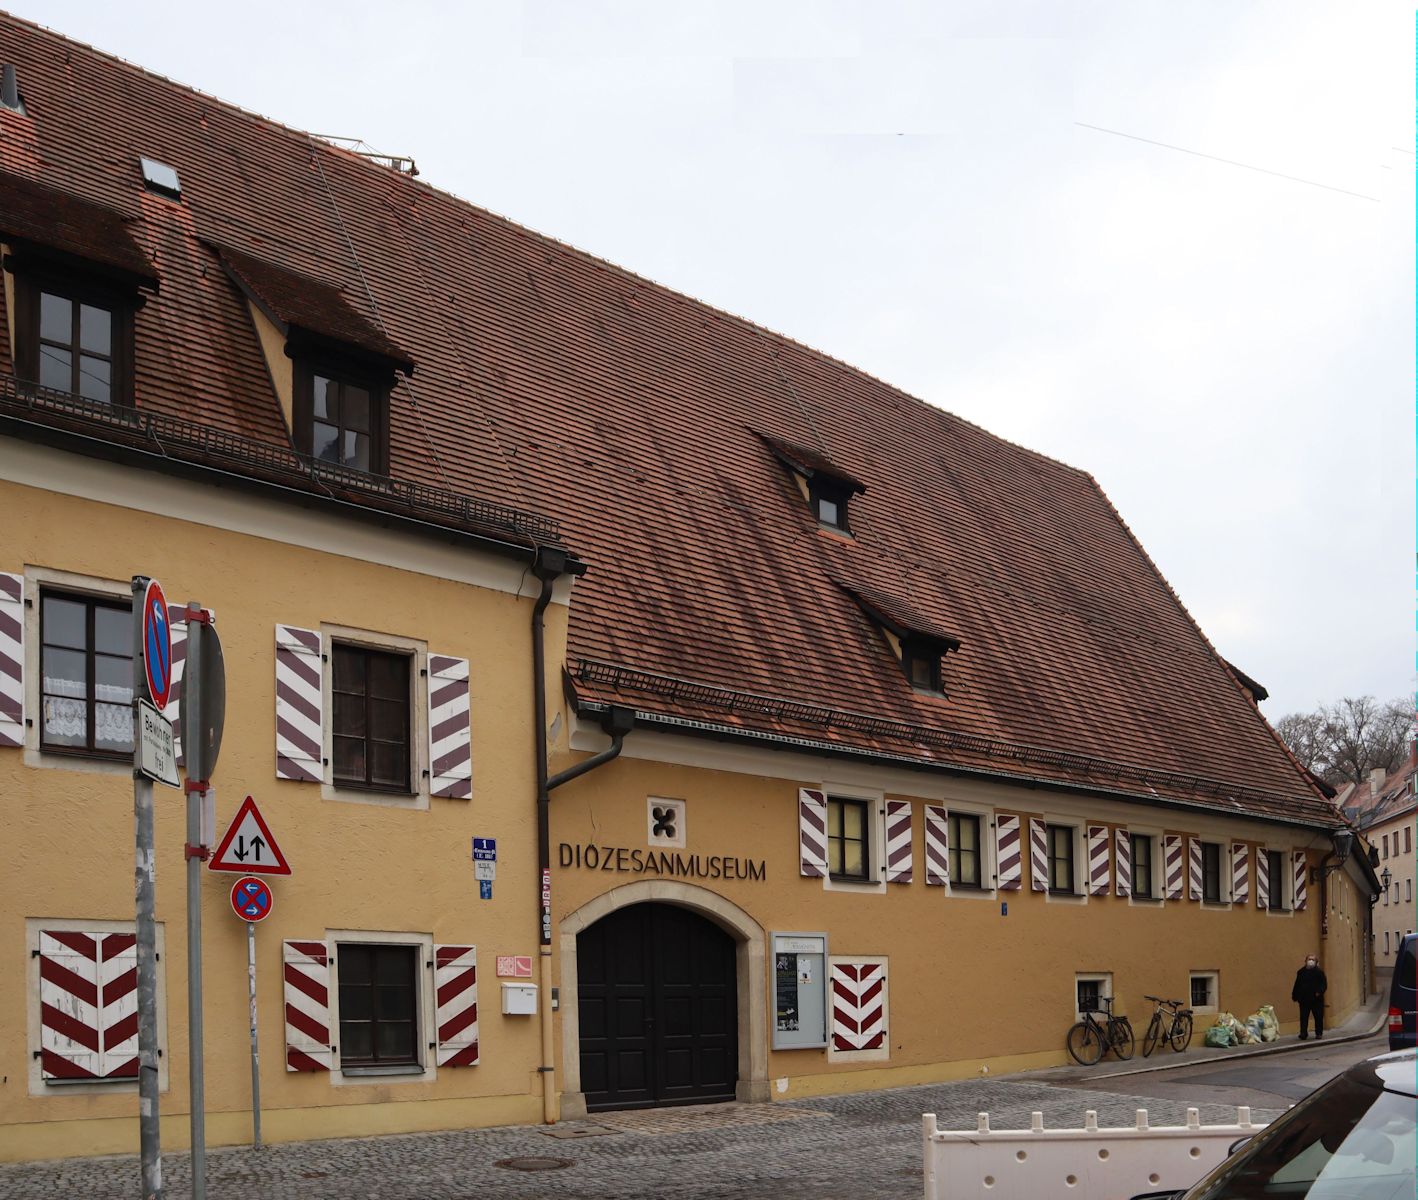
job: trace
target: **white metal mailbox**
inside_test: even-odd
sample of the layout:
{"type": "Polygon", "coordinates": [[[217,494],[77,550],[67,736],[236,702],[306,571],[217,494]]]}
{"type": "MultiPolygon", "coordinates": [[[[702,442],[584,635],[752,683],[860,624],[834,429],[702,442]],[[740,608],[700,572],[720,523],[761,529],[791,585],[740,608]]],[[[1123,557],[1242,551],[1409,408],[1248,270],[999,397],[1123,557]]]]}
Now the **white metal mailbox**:
{"type": "Polygon", "coordinates": [[[535,1015],[537,1011],[537,987],[532,984],[509,982],[503,982],[501,986],[502,990],[502,1013],[510,1015],[535,1015]]]}

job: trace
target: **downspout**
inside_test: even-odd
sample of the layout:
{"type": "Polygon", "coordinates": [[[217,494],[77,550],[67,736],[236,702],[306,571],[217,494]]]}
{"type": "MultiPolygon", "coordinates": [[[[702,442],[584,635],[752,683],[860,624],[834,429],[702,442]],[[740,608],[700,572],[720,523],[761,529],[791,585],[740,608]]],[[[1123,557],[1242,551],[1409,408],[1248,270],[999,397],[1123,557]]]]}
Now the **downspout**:
{"type": "Polygon", "coordinates": [[[538,975],[541,1064],[537,1069],[542,1081],[543,1123],[554,1124],[558,1115],[552,995],[552,941],[549,792],[619,756],[625,735],[634,726],[634,710],[612,705],[602,717],[601,725],[612,738],[611,747],[553,776],[549,771],[547,736],[547,712],[544,614],[549,605],[556,580],[564,574],[581,575],[585,566],[557,548],[540,547],[532,570],[542,585],[532,613],[533,684],[536,763],[538,863],[537,896],[539,935],[539,968],[538,975]]]}

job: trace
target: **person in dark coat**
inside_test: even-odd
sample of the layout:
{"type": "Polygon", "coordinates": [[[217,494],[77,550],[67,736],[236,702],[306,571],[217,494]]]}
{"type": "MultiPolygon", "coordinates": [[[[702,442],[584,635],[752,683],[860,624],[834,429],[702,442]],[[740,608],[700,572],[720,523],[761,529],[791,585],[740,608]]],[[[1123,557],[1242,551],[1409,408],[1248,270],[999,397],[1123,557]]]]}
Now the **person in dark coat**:
{"type": "Polygon", "coordinates": [[[1298,1002],[1300,1010],[1300,1040],[1307,1040],[1311,1016],[1313,1017],[1316,1039],[1323,1038],[1323,1019],[1324,995],[1327,988],[1327,980],[1324,971],[1318,966],[1316,956],[1310,955],[1303,966],[1297,973],[1292,992],[1292,1000],[1298,1002]]]}

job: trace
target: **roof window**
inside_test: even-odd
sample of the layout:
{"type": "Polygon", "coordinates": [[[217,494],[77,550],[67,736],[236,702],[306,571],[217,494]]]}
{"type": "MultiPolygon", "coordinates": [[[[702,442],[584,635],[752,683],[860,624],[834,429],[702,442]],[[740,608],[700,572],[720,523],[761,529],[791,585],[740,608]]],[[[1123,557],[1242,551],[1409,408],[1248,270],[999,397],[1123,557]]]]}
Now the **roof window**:
{"type": "Polygon", "coordinates": [[[761,431],[755,431],[776,458],[792,471],[805,495],[812,514],[820,527],[850,534],[847,505],[853,496],[866,490],[865,486],[823,454],[761,431]]]}
{"type": "Polygon", "coordinates": [[[960,649],[960,641],[909,604],[876,588],[841,579],[833,580],[854,600],[871,621],[880,627],[900,662],[902,670],[913,689],[919,692],[936,695],[943,695],[942,662],[944,656],[960,649]]]}
{"type": "Polygon", "coordinates": [[[178,174],[174,168],[156,160],[140,155],[140,164],[144,182],[149,190],[176,200],[181,200],[181,186],[178,174]]]}

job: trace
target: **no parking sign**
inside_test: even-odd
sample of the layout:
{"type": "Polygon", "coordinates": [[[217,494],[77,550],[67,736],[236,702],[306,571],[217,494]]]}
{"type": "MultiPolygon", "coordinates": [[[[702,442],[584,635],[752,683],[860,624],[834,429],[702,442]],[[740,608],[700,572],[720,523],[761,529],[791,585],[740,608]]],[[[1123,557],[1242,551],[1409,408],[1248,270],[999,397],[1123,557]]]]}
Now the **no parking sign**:
{"type": "Polygon", "coordinates": [[[269,916],[273,905],[273,897],[269,886],[264,880],[249,876],[238,879],[232,887],[230,897],[233,910],[240,919],[255,924],[269,916]]]}

